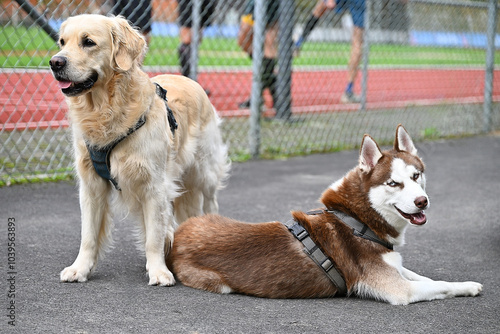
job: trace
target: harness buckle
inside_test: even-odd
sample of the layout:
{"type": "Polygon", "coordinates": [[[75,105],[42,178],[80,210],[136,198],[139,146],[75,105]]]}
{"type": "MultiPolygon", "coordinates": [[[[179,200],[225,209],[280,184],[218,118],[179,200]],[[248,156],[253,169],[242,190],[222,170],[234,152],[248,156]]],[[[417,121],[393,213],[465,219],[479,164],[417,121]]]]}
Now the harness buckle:
{"type": "Polygon", "coordinates": [[[321,265],[323,269],[327,272],[332,269],[333,265],[332,261],[331,260],[327,258],[321,265]]]}
{"type": "Polygon", "coordinates": [[[296,235],[296,238],[300,241],[301,241],[307,237],[308,236],[308,232],[304,230],[300,232],[296,235]]]}

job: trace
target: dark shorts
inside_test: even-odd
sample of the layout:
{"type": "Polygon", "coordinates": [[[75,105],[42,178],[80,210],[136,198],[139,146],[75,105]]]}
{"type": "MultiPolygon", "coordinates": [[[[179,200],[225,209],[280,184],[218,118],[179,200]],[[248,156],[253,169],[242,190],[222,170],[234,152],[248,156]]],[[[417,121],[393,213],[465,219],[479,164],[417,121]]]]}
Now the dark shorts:
{"type": "MultiPolygon", "coordinates": [[[[179,24],[183,27],[187,27],[191,28],[192,24],[192,0],[178,0],[179,24]]],[[[201,9],[201,27],[209,26],[211,24],[216,7],[218,1],[214,0],[202,0],[201,9]]]]}
{"type": "Polygon", "coordinates": [[[120,0],[116,0],[114,5],[112,11],[114,15],[121,15],[125,17],[132,25],[139,28],[141,32],[146,34],[151,31],[152,15],[152,5],[150,0],[140,0],[130,1],[120,0]]]}
{"type": "Polygon", "coordinates": [[[365,4],[365,0],[337,0],[336,3],[335,9],[338,14],[345,11],[349,11],[352,17],[354,25],[360,28],[364,28],[364,15],[366,6],[365,4]]]}
{"type": "MultiPolygon", "coordinates": [[[[278,15],[279,15],[278,11],[279,1],[275,0],[268,0],[267,2],[266,15],[266,27],[269,27],[275,24],[278,20],[278,15]]],[[[255,3],[254,0],[248,0],[245,4],[244,10],[243,11],[242,16],[248,15],[252,15],[253,18],[253,16],[255,3]]]]}

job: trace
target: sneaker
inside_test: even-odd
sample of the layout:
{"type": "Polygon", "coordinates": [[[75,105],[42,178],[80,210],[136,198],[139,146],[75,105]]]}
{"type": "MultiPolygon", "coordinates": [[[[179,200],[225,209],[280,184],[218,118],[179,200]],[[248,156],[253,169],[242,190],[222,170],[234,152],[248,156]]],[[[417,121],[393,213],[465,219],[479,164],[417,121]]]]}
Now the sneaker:
{"type": "Polygon", "coordinates": [[[250,107],[250,99],[244,101],[239,104],[238,103],[238,108],[241,109],[249,109],[250,107]]]}
{"type": "Polygon", "coordinates": [[[356,95],[353,93],[348,93],[344,92],[341,97],[340,100],[340,102],[345,104],[354,103],[360,103],[361,101],[361,100],[360,96],[356,95]]]}

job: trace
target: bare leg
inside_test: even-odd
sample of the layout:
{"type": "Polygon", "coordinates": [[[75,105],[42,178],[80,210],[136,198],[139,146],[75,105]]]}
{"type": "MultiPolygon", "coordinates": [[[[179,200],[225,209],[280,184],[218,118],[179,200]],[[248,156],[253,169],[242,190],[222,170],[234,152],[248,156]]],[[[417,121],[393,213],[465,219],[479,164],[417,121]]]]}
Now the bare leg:
{"type": "Polygon", "coordinates": [[[348,82],[354,82],[357,76],[360,62],[362,54],[363,40],[363,35],[364,29],[359,27],[355,26],[353,30],[352,36],[351,51],[350,57],[348,65],[348,82]]]}

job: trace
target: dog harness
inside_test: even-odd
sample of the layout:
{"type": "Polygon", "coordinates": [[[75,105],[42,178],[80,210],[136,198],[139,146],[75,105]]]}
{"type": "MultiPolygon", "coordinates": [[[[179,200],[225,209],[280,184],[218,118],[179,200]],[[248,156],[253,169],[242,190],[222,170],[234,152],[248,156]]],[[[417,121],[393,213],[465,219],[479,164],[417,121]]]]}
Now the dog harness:
{"type": "MultiPolygon", "coordinates": [[[[127,133],[113,142],[103,147],[99,147],[93,146],[86,142],[86,146],[95,170],[98,175],[106,180],[110,181],[117,190],[121,190],[116,180],[111,176],[110,167],[110,156],[112,151],[118,144],[145,124],[146,120],[146,114],[143,114],[135,125],[128,130],[127,133]]],[[[167,104],[167,96],[166,98],[167,91],[157,83],[155,83],[156,87],[156,94],[164,101],[167,111],[168,120],[172,134],[174,135],[175,131],[178,127],[176,120],[172,111],[167,104]]]]}
{"type": "Polygon", "coordinates": [[[393,245],[386,241],[379,238],[367,225],[362,222],[343,212],[336,210],[317,210],[319,211],[328,213],[332,213],[336,216],[345,224],[351,227],[354,235],[368,240],[379,244],[393,251],[393,245]]]}
{"type": "MultiPolygon", "coordinates": [[[[334,263],[312,239],[309,234],[302,225],[299,224],[295,219],[291,219],[284,224],[288,229],[304,246],[304,251],[322,270],[336,287],[340,295],[347,295],[347,290],[346,283],[339,270],[335,267],[334,263]]],[[[389,249],[393,250],[393,245],[379,238],[367,225],[352,217],[338,210],[331,210],[324,209],[306,212],[309,215],[317,215],[325,213],[332,213],[345,224],[352,228],[352,231],[354,235],[382,245],[389,249]]]]}
{"type": "Polygon", "coordinates": [[[339,294],[342,295],[347,295],[347,290],[346,284],[341,274],[335,267],[331,259],[327,257],[321,249],[311,238],[308,232],[296,221],[293,219],[283,224],[288,228],[288,229],[304,246],[304,251],[322,270],[336,287],[339,294]]]}

